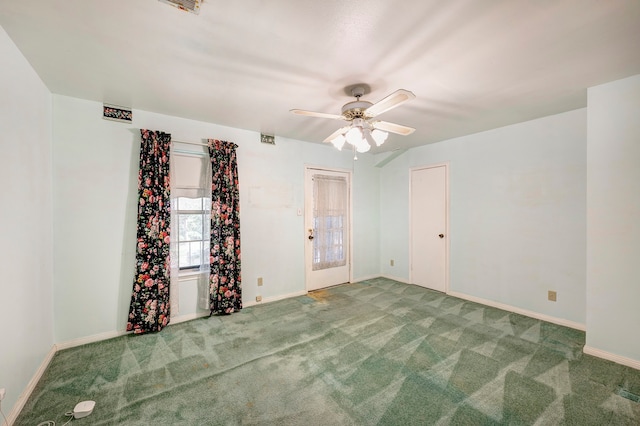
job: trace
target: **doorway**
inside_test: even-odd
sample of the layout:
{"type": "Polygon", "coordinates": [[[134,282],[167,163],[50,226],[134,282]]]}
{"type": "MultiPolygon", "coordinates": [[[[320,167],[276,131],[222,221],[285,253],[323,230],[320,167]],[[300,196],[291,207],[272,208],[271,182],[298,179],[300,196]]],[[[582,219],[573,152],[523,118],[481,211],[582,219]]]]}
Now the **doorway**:
{"type": "Polygon", "coordinates": [[[311,167],[305,167],[305,255],[306,289],[310,291],[350,282],[351,268],[351,172],[311,167]]]}
{"type": "Polygon", "coordinates": [[[446,292],[448,288],[448,257],[449,247],[448,224],[448,164],[443,164],[410,169],[410,279],[411,283],[442,292],[446,292]]]}

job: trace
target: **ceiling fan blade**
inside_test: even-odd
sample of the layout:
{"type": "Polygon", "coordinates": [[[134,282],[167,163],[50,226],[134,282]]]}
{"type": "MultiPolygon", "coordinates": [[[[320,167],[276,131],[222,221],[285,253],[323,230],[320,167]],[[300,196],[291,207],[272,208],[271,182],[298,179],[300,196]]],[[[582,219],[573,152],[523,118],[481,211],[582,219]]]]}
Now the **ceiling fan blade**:
{"type": "Polygon", "coordinates": [[[348,125],[337,130],[325,139],[323,142],[330,142],[336,137],[341,134],[345,133],[350,127],[348,125]]]}
{"type": "Polygon", "coordinates": [[[404,103],[413,99],[415,99],[415,95],[411,92],[403,89],[399,89],[366,109],[366,114],[371,117],[373,117],[383,113],[404,103]]]}
{"type": "Polygon", "coordinates": [[[294,114],[312,117],[323,118],[335,119],[339,119],[343,120],[344,119],[342,115],[333,114],[309,111],[297,109],[293,109],[289,111],[294,114]]]}
{"type": "Polygon", "coordinates": [[[414,132],[415,128],[410,127],[393,123],[382,121],[376,121],[371,123],[374,128],[385,131],[405,136],[410,134],[414,132]]]}

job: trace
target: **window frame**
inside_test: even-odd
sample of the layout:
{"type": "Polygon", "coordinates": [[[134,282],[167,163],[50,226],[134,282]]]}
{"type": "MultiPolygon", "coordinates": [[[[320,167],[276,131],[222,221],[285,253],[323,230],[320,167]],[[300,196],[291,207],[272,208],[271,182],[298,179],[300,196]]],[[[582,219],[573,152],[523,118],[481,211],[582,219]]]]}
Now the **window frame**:
{"type": "Polygon", "coordinates": [[[210,232],[207,232],[209,228],[208,227],[207,215],[208,211],[205,207],[204,203],[207,201],[207,197],[189,197],[182,195],[175,198],[177,205],[175,211],[175,217],[178,222],[176,228],[177,236],[178,270],[180,275],[187,275],[191,273],[199,272],[204,262],[202,256],[204,256],[206,244],[210,242],[210,232]],[[181,223],[180,219],[181,215],[199,215],[202,220],[202,227],[201,231],[202,239],[188,240],[182,240],[180,237],[180,229],[181,223]],[[180,257],[181,252],[180,248],[182,243],[191,243],[193,242],[200,242],[200,263],[195,265],[183,266],[180,265],[181,255],[180,257]],[[185,209],[185,210],[180,209],[180,199],[182,198],[192,200],[200,200],[202,210],[185,209]]]}

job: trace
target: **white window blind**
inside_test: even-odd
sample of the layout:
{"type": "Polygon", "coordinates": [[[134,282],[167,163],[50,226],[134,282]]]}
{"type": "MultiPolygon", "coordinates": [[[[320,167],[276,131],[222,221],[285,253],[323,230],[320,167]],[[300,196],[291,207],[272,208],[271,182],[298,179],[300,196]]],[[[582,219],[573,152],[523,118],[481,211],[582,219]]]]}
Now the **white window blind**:
{"type": "Polygon", "coordinates": [[[209,157],[191,155],[177,154],[173,154],[171,161],[174,168],[173,179],[171,186],[172,194],[172,198],[183,197],[195,198],[199,197],[203,197],[207,186],[206,179],[206,166],[209,161],[209,157]]]}
{"type": "Polygon", "coordinates": [[[345,178],[337,176],[315,175],[313,184],[314,190],[314,233],[313,248],[314,252],[312,269],[317,270],[346,265],[345,240],[347,220],[346,216],[347,212],[346,200],[348,199],[347,192],[347,183],[345,178]]]}

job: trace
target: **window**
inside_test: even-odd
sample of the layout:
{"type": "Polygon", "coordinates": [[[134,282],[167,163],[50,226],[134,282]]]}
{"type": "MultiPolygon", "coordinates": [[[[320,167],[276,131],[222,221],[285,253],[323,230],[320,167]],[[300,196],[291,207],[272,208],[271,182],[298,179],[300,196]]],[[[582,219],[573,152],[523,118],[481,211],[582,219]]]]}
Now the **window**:
{"type": "Polygon", "coordinates": [[[210,163],[208,156],[197,152],[189,153],[183,151],[177,152],[173,151],[171,164],[172,168],[171,184],[172,204],[172,267],[177,268],[180,274],[189,274],[203,270],[208,270],[209,263],[210,219],[211,200],[210,195],[210,174],[207,167],[210,163]]]}
{"type": "Polygon", "coordinates": [[[203,258],[209,254],[209,242],[210,238],[209,231],[209,213],[206,208],[206,203],[211,201],[203,197],[192,198],[186,197],[177,197],[176,213],[178,224],[178,238],[179,268],[181,271],[190,270],[198,270],[203,262],[203,258]]]}
{"type": "Polygon", "coordinates": [[[314,233],[313,246],[313,258],[312,267],[313,271],[342,266],[346,266],[345,237],[347,232],[345,219],[348,212],[346,203],[348,191],[346,178],[342,176],[334,176],[315,174],[313,178],[314,197],[313,214],[313,229],[314,233]]]}

